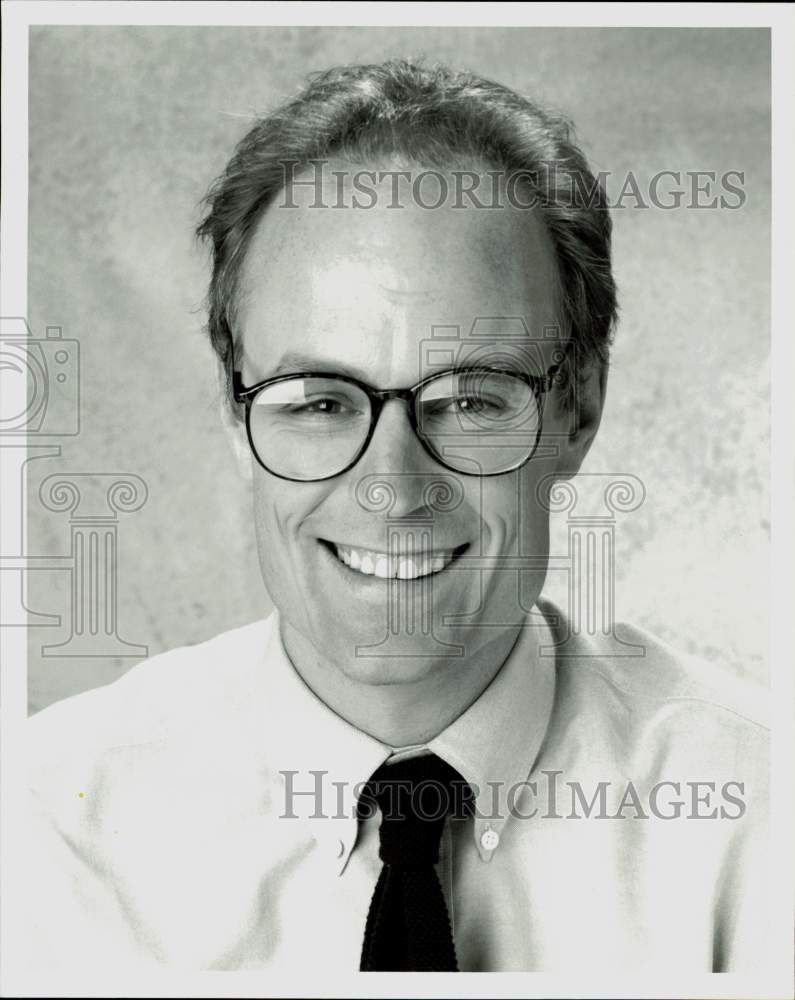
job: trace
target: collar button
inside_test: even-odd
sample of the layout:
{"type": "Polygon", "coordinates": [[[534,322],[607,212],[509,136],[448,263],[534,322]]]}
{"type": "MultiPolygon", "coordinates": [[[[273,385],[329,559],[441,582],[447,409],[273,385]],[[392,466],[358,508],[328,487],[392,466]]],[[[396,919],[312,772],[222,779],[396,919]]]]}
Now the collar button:
{"type": "Polygon", "coordinates": [[[498,833],[494,830],[488,829],[483,832],[480,838],[480,843],[483,849],[490,852],[494,851],[498,845],[500,838],[498,833]]]}

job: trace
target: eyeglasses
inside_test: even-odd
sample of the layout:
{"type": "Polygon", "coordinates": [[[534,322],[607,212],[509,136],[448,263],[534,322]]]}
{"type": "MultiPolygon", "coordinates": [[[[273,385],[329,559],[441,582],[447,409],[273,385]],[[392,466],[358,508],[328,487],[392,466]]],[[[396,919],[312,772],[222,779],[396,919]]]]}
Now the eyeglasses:
{"type": "Polygon", "coordinates": [[[246,405],[246,426],[250,446],[261,467],[275,476],[291,481],[314,482],[330,479],[347,471],[359,461],[371,441],[384,403],[395,398],[406,402],[411,426],[426,452],[442,466],[462,474],[482,477],[500,475],[516,470],[532,458],[541,434],[544,394],[551,389],[563,363],[562,359],[542,376],[486,366],[454,369],[430,375],[408,389],[376,389],[352,377],[329,372],[303,372],[278,376],[244,388],[239,370],[233,373],[233,399],[246,405]]]}

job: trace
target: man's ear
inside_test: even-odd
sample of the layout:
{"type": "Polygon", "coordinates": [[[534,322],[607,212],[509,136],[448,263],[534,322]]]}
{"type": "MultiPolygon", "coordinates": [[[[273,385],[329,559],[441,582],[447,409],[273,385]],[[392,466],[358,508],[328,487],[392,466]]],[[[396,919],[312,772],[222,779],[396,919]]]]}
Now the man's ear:
{"type": "Polygon", "coordinates": [[[570,433],[562,445],[558,461],[557,478],[564,480],[572,479],[578,472],[594,440],[601,421],[606,394],[608,370],[607,364],[591,365],[585,372],[572,376],[576,379],[569,417],[570,423],[570,433]]]}
{"type": "Polygon", "coordinates": [[[219,414],[222,426],[235,458],[241,476],[249,482],[252,478],[252,464],[253,456],[248,441],[243,407],[231,400],[227,389],[226,374],[223,366],[219,363],[218,370],[218,386],[219,414]]]}

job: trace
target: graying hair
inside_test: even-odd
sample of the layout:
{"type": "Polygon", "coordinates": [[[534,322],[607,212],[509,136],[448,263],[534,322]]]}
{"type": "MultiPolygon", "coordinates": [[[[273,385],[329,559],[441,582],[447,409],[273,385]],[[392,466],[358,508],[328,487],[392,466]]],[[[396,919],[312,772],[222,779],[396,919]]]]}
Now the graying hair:
{"type": "MultiPolygon", "coordinates": [[[[207,300],[209,337],[225,371],[230,399],[234,354],[234,307],[245,255],[261,215],[284,186],[286,169],[333,157],[359,163],[397,156],[426,167],[453,166],[470,160],[521,178],[532,193],[555,249],[560,282],[561,325],[574,344],[578,377],[594,365],[607,365],[617,313],[616,290],[611,268],[611,225],[605,193],[575,141],[571,121],[550,112],[504,86],[478,76],[439,65],[427,66],[401,59],[374,65],[342,66],[311,76],[305,88],[292,100],[258,119],[238,144],[224,172],[215,181],[203,202],[205,213],[196,234],[212,246],[212,271],[207,300]]],[[[568,382],[566,402],[571,403],[577,378],[568,382]]]]}

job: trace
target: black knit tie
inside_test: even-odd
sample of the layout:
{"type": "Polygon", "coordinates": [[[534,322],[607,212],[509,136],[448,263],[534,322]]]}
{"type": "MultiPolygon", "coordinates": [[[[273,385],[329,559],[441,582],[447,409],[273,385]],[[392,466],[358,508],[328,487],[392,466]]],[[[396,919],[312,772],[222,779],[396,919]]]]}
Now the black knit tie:
{"type": "Polygon", "coordinates": [[[438,862],[440,839],[447,814],[464,814],[471,800],[471,792],[459,773],[435,755],[424,755],[381,767],[375,772],[363,792],[359,805],[372,808],[373,800],[382,812],[379,856],[384,863],[372,897],[365,930],[360,966],[360,971],[458,971],[454,943],[446,904],[434,865],[438,862]]]}

